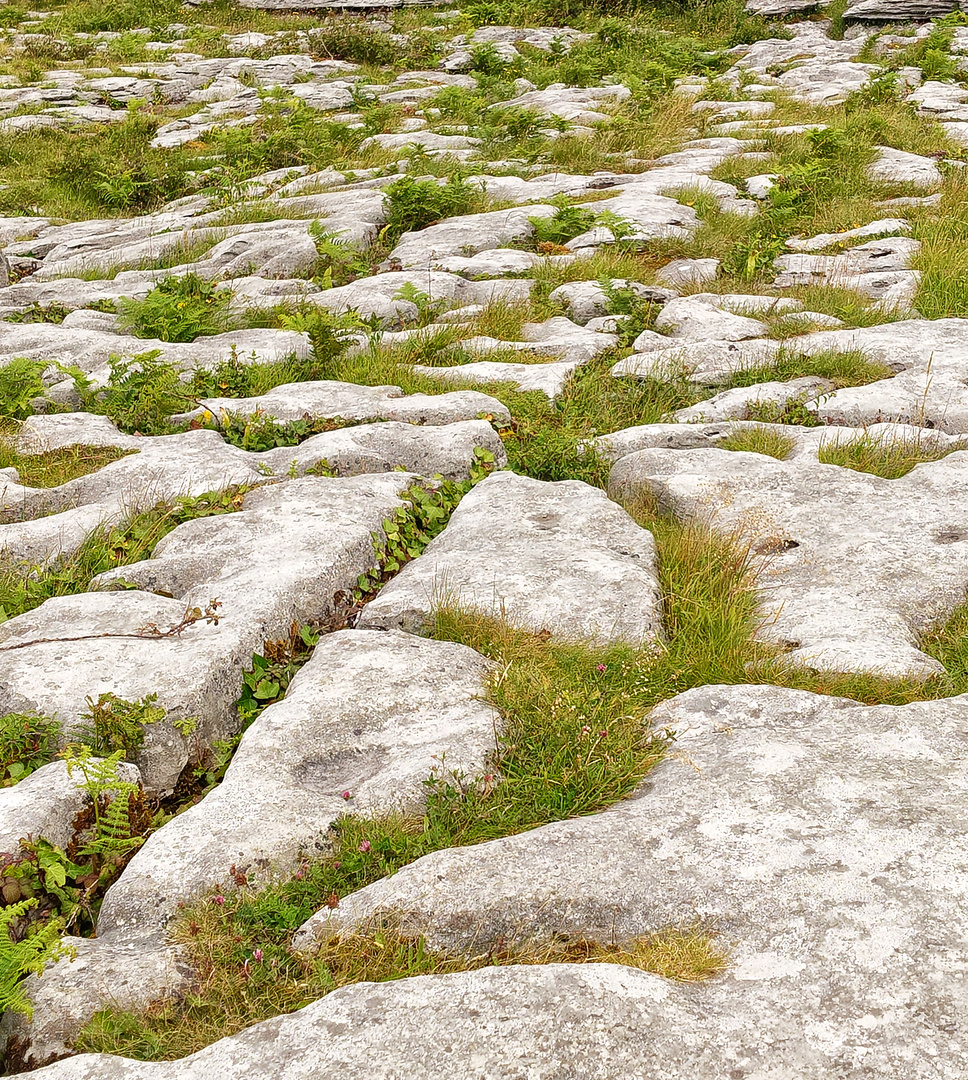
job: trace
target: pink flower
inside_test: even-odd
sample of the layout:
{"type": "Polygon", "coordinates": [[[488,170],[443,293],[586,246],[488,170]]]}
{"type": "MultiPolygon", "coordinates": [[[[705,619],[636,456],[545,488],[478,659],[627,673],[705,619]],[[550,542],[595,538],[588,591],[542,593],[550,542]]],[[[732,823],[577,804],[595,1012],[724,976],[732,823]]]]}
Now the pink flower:
{"type": "Polygon", "coordinates": [[[597,670],[602,673],[606,671],[606,665],[601,663],[597,665],[597,670]]]}
{"type": "Polygon", "coordinates": [[[343,791],[341,796],[344,800],[348,800],[353,797],[350,791],[343,791]]]}
{"type": "Polygon", "coordinates": [[[371,843],[367,840],[363,840],[360,844],[358,850],[361,852],[366,853],[371,850],[371,843]]]}
{"type": "Polygon", "coordinates": [[[605,730],[601,730],[599,733],[599,738],[603,738],[607,737],[609,731],[605,730]]]}
{"type": "Polygon", "coordinates": [[[214,897],[213,900],[214,903],[220,906],[223,906],[225,902],[225,897],[220,894],[214,897]]]}
{"type": "Polygon", "coordinates": [[[253,959],[257,962],[261,963],[263,959],[263,950],[256,948],[253,953],[253,959]]]}

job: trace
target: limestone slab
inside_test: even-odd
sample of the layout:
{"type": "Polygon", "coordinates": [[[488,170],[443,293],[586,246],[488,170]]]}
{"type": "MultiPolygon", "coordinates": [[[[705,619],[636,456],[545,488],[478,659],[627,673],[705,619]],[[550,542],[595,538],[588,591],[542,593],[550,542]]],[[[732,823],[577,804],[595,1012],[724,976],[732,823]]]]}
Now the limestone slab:
{"type": "Polygon", "coordinates": [[[57,715],[68,732],[86,709],[85,699],[110,691],[130,701],[155,692],[168,717],[146,729],[145,745],[137,759],[147,789],[169,791],[192,754],[233,731],[242,671],[266,639],[286,636],[293,621],[304,622],[332,614],[337,592],[354,589],[358,576],[375,563],[373,534],[381,535],[383,523],[402,502],[398,493],[415,479],[405,472],[345,479],[306,477],[250,492],[243,511],[186,522],[158,542],[154,557],[103,577],[103,586],[120,576],[144,589],[162,589],[169,597],[141,591],[103,591],[56,598],[0,626],[0,710],[9,711],[4,701],[27,702],[38,712],[57,715]],[[222,603],[218,625],[197,623],[178,635],[156,638],[147,629],[153,624],[163,631],[180,622],[187,608],[206,605],[215,597],[222,603]],[[173,725],[192,716],[198,721],[194,732],[185,736],[173,725]]]}
{"type": "Polygon", "coordinates": [[[233,863],[250,875],[252,885],[293,869],[340,815],[420,808],[425,791],[423,783],[440,766],[472,777],[481,771],[494,744],[495,710],[483,700],[488,661],[466,646],[395,633],[345,629],[324,637],[292,682],[284,700],[267,708],[246,732],[221,785],[150,837],[106,895],[98,920],[99,933],[137,935],[162,927],[176,912],[179,902],[196,899],[217,883],[232,888],[227,869],[233,863]]]}
{"type": "MultiPolygon", "coordinates": [[[[852,701],[767,686],[709,686],[690,691],[657,708],[652,722],[677,733],[672,752],[632,799],[607,811],[480,845],[434,853],[342,901],[327,928],[320,916],[296,940],[311,949],[314,931],[325,933],[387,909],[402,912],[404,930],[426,933],[435,946],[484,949],[492,941],[580,934],[618,941],[661,927],[699,922],[715,928],[733,952],[726,975],[687,993],[703,1013],[694,1056],[643,1055],[632,1074],[651,1078],[727,1075],[825,1080],[834,1075],[903,1075],[925,1080],[953,1080],[968,1067],[964,1030],[968,1009],[964,981],[966,918],[963,906],[968,699],[964,698],[869,708],[852,701]]],[[[620,1054],[630,1038],[624,1028],[610,1041],[620,1054]]],[[[669,1000],[667,1016],[682,1017],[678,1002],[669,1000]]]]}
{"type": "MultiPolygon", "coordinates": [[[[381,419],[400,422],[436,425],[474,419],[486,413],[502,424],[510,424],[510,414],[504,405],[495,398],[473,391],[455,391],[437,395],[417,394],[405,395],[402,389],[390,385],[371,387],[336,381],[316,381],[279,385],[262,396],[247,398],[201,398],[202,408],[216,415],[222,412],[247,416],[259,413],[283,421],[297,420],[307,416],[314,418],[342,418],[348,420],[381,419]]],[[[195,410],[190,416],[196,416],[202,410],[195,410]]]]}
{"type": "Polygon", "coordinates": [[[941,672],[940,664],[917,648],[917,635],[944,618],[963,600],[968,577],[968,451],[953,453],[943,460],[920,465],[897,481],[804,459],[782,462],[762,455],[711,449],[682,450],[649,449],[630,454],[614,464],[608,487],[614,498],[649,490],[669,510],[688,519],[699,519],[748,543],[758,566],[762,620],[759,637],[782,646],[789,662],[823,670],[858,671],[920,678],[941,672]]]}
{"type": "Polygon", "coordinates": [[[647,643],[661,632],[661,609],[652,536],[598,490],[578,481],[544,482],[506,472],[491,475],[465,497],[442,534],[430,543],[421,558],[407,565],[362,612],[359,626],[420,631],[436,604],[455,603],[538,630],[544,629],[568,637],[647,643]]]}

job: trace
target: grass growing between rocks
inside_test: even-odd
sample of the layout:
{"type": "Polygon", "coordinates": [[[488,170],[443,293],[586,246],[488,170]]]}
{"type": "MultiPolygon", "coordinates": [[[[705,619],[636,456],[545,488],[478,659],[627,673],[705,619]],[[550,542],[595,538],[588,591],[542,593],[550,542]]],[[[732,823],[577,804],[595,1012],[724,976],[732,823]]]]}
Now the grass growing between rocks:
{"type": "Polygon", "coordinates": [[[0,437],[0,469],[16,468],[21,484],[28,487],[43,488],[55,487],[96,471],[108,464],[135,451],[110,447],[74,445],[38,453],[27,454],[19,452],[7,441],[0,437]]]}
{"type": "Polygon", "coordinates": [[[233,488],[192,498],[181,498],[172,503],[159,503],[152,509],[134,513],[118,525],[93,532],[77,550],[55,563],[43,565],[6,558],[0,559],[0,623],[34,609],[52,597],[70,595],[91,591],[96,576],[109,570],[149,558],[158,542],[180,524],[198,518],[233,512],[242,508],[245,488],[233,488]]]}
{"type": "Polygon", "coordinates": [[[381,982],[421,975],[437,975],[495,966],[561,963],[619,963],[685,982],[699,982],[717,975],[726,967],[727,957],[709,934],[698,927],[661,930],[616,947],[585,940],[520,949],[497,948],[475,956],[432,952],[421,938],[404,937],[391,927],[344,935],[324,945],[312,960],[294,956],[285,947],[285,936],[253,927],[245,912],[252,899],[241,893],[219,905],[211,904],[198,910],[198,917],[181,925],[180,940],[189,948],[198,966],[201,986],[178,1006],[165,1006],[145,1014],[98,1012],[86,1026],[74,1045],[79,1052],[104,1052],[142,1060],[172,1060],[191,1054],[216,1040],[273,1016],[292,1012],[337,989],[360,982],[381,982]]]}
{"type": "Polygon", "coordinates": [[[941,460],[954,452],[968,449],[968,439],[960,440],[954,444],[942,445],[929,440],[896,438],[889,440],[867,432],[850,440],[828,442],[819,447],[818,460],[822,463],[837,465],[858,471],[869,473],[890,480],[905,476],[921,463],[941,460]]]}
{"type": "Polygon", "coordinates": [[[749,428],[736,428],[728,437],[717,444],[717,448],[726,450],[751,452],[766,455],[781,460],[786,460],[792,453],[795,447],[795,440],[774,428],[762,427],[751,427],[749,428]]]}
{"type": "Polygon", "coordinates": [[[605,808],[630,794],[661,757],[667,737],[648,728],[647,713],[653,704],[692,685],[736,679],[749,655],[749,634],[755,622],[755,601],[746,586],[749,562],[726,538],[671,522],[655,534],[662,550],[669,643],[659,652],[624,644],[601,649],[524,630],[474,613],[451,609],[438,610],[430,631],[434,638],[468,644],[495,662],[487,693],[503,717],[491,771],[475,779],[439,771],[428,779],[426,808],[421,816],[395,814],[371,820],[348,815],[333,825],[325,858],[305,862],[294,876],[257,894],[245,891],[211,897],[184,913],[171,932],[186,945],[200,976],[200,987],[181,1002],[139,1014],[102,1012],[83,1030],[75,1048],[149,1058],[178,1058],[255,1022],[302,1007],[340,985],[507,963],[618,962],[689,982],[711,977],[724,969],[727,956],[708,931],[698,926],[668,929],[616,946],[587,941],[527,945],[511,951],[500,944],[478,956],[443,956],[430,953],[420,940],[401,938],[391,927],[369,927],[326,944],[315,960],[292,955],[287,946],[293,931],[315,911],[435,850],[478,843],[605,808]]]}
{"type": "Polygon", "coordinates": [[[438,610],[430,631],[433,637],[470,645],[495,663],[487,695],[503,715],[491,771],[475,779],[438,771],[427,780],[423,815],[392,814],[374,820],[348,815],[333,824],[324,857],[305,861],[291,877],[254,894],[238,876],[234,886],[185,910],[170,931],[184,945],[199,976],[199,987],[178,1003],[157,1006],[139,1014],[106,1010],[96,1015],[80,1034],[74,1049],[150,1059],[176,1059],[259,1021],[302,1007],[339,986],[507,963],[618,962],[681,980],[709,978],[724,970],[729,957],[711,933],[701,926],[666,929],[617,946],[585,941],[507,949],[503,942],[476,956],[433,954],[420,939],[402,937],[391,922],[362,927],[326,942],[315,957],[297,956],[288,949],[291,935],[312,913],[438,849],[474,844],[604,808],[627,796],[663,755],[667,735],[649,730],[649,708],[692,687],[723,683],[771,683],[878,703],[899,704],[968,690],[968,604],[924,640],[923,647],[947,665],[948,678],[917,682],[786,669],[772,648],[754,640],[758,622],[754,567],[747,542],[660,515],[648,499],[627,508],[657,538],[666,639],[654,650],[623,645],[599,649],[511,627],[501,621],[457,609],[438,610]]]}

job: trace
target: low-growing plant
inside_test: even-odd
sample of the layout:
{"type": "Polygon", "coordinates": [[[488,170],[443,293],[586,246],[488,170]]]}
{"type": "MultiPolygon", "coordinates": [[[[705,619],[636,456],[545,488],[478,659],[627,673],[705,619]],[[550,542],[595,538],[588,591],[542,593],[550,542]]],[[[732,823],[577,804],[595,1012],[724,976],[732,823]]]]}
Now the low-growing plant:
{"type": "Polygon", "coordinates": [[[727,438],[716,444],[719,449],[750,452],[762,454],[781,460],[787,459],[792,453],[795,447],[795,441],[789,436],[774,428],[758,426],[754,427],[736,427],[727,438]]]}
{"type": "Polygon", "coordinates": [[[29,974],[41,975],[48,965],[71,953],[70,948],[62,943],[61,936],[62,923],[52,919],[25,938],[19,936],[16,928],[39,903],[38,898],[27,898],[14,904],[7,904],[0,908],[0,1011],[18,1013],[30,1019],[33,1015],[33,1004],[18,985],[29,974]]]}
{"type": "Polygon", "coordinates": [[[323,227],[319,221],[313,221],[309,228],[309,232],[314,241],[318,255],[317,262],[313,265],[311,273],[312,280],[323,289],[345,285],[370,272],[372,263],[363,252],[357,249],[342,236],[323,227]]]}
{"type": "Polygon", "coordinates": [[[822,463],[831,464],[879,476],[890,481],[908,474],[917,464],[940,460],[954,452],[968,450],[968,438],[947,445],[929,438],[884,437],[865,432],[847,440],[834,439],[823,443],[818,450],[818,460],[822,463]]]}
{"type": "Polygon", "coordinates": [[[102,757],[119,754],[126,760],[134,760],[145,739],[145,726],[162,721],[166,715],[166,710],[157,704],[158,694],[149,694],[136,701],[128,701],[110,692],[100,693],[97,700],[86,697],[87,712],[82,713],[74,733],[77,739],[90,748],[92,752],[102,757]]]}
{"type": "Polygon", "coordinates": [[[0,717],[0,787],[10,786],[52,761],[58,748],[61,726],[55,718],[28,713],[8,713],[0,717]]]}
{"type": "Polygon", "coordinates": [[[23,420],[34,413],[33,401],[44,396],[46,391],[42,378],[43,371],[49,366],[47,362],[30,360],[26,358],[15,358],[0,367],[0,420],[23,420]]]}
{"type": "Polygon", "coordinates": [[[810,409],[804,396],[798,396],[783,402],[764,400],[751,401],[747,404],[744,419],[767,424],[781,424],[812,427],[823,426],[823,422],[814,411],[810,409]]]}
{"type": "Polygon", "coordinates": [[[128,434],[155,435],[171,433],[170,416],[194,406],[194,401],[180,377],[178,369],[163,359],[159,350],[152,350],[130,357],[112,356],[109,361],[109,379],[106,386],[98,386],[77,366],[63,366],[62,370],[73,378],[75,387],[85,411],[107,416],[119,429],[128,434]]]}
{"type": "Polygon", "coordinates": [[[308,415],[298,419],[278,422],[273,416],[259,412],[247,415],[234,414],[222,411],[218,416],[207,412],[202,417],[203,425],[219,431],[226,442],[251,452],[262,452],[279,447],[295,446],[315,435],[375,421],[379,418],[369,418],[362,420],[345,420],[340,417],[312,417],[308,415]]]}
{"type": "Polygon", "coordinates": [[[584,207],[575,205],[560,205],[552,217],[528,217],[533,230],[530,244],[536,250],[541,250],[541,245],[562,246],[568,241],[592,228],[596,222],[596,213],[584,207]]]}
{"type": "Polygon", "coordinates": [[[16,933],[21,936],[45,931],[51,924],[80,937],[92,933],[103,896],[151,830],[153,817],[140,784],[122,780],[117,773],[122,751],[102,759],[94,756],[89,746],[72,744],[63,751],[69,777],[79,772],[87,800],[72,822],[72,837],[64,849],[42,837],[22,839],[18,850],[0,855],[0,875],[3,901],[8,909],[26,900],[34,902],[18,918],[16,933]]]}
{"type": "Polygon", "coordinates": [[[405,232],[420,230],[444,218],[471,213],[485,209],[486,197],[481,190],[468,184],[459,173],[452,173],[443,184],[432,180],[419,180],[407,175],[386,188],[386,223],[380,238],[388,245],[394,245],[405,232]]]}
{"type": "Polygon", "coordinates": [[[201,336],[218,334],[227,328],[227,307],[232,295],[229,289],[220,289],[216,283],[204,280],[193,272],[179,277],[169,276],[163,279],[142,299],[122,299],[118,301],[121,327],[139,337],[154,338],[167,342],[190,342],[201,336]]]}

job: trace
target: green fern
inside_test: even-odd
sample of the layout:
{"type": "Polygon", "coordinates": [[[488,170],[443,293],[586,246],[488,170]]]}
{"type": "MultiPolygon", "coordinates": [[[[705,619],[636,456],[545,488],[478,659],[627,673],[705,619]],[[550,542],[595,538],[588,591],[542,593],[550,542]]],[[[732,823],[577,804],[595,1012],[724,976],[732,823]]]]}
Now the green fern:
{"type": "Polygon", "coordinates": [[[59,934],[63,923],[59,920],[53,920],[40,927],[35,933],[21,941],[15,941],[11,935],[11,926],[29,910],[38,904],[37,898],[30,898],[0,909],[0,1012],[8,1010],[19,1013],[29,1018],[33,1015],[32,1004],[19,985],[24,976],[33,973],[41,976],[46,965],[55,961],[66,955],[74,955],[73,950],[62,942],[59,934]]]}

